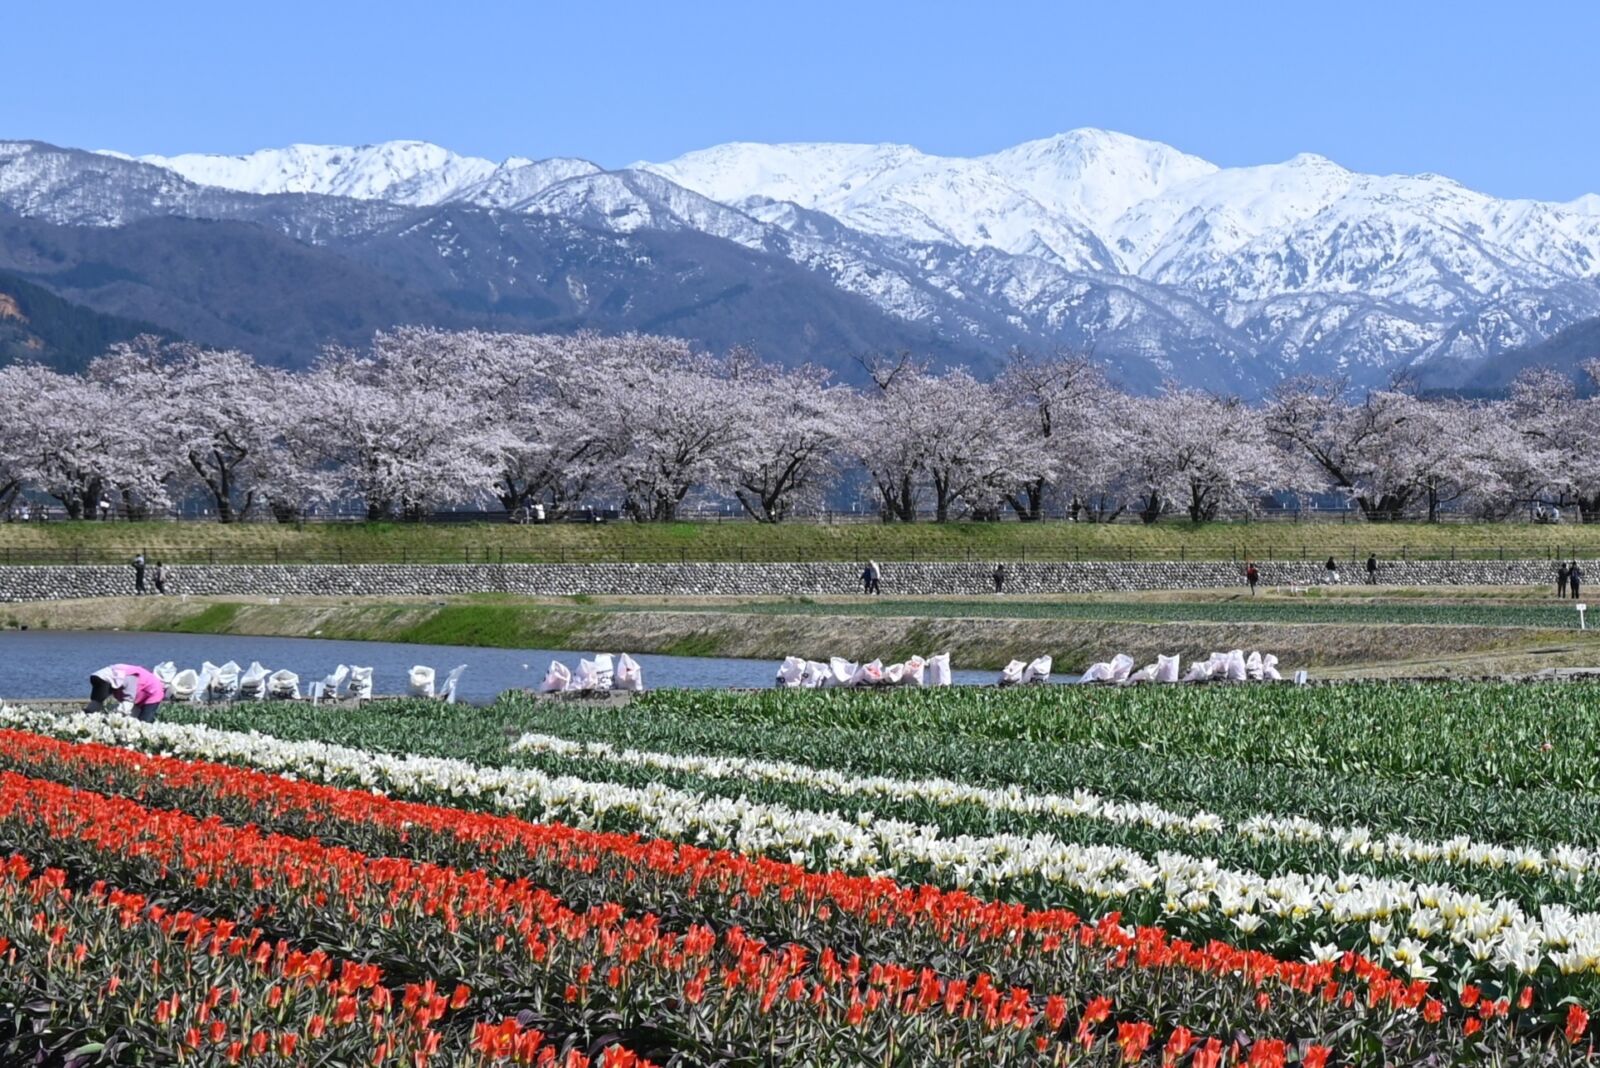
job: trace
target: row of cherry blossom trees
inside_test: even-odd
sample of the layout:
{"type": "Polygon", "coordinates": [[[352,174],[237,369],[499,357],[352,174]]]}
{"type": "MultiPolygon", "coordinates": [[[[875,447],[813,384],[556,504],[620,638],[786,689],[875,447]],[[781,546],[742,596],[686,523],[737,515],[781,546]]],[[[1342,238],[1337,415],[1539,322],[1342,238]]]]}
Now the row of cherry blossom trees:
{"type": "MultiPolygon", "coordinates": [[[[1015,353],[1000,376],[984,382],[959,369],[936,374],[910,358],[865,363],[870,385],[845,388],[815,368],[778,368],[740,349],[718,357],[659,336],[542,336],[404,329],[377,335],[365,350],[330,349],[304,374],[261,366],[245,354],[148,339],[116,346],[79,377],[23,364],[0,370],[0,513],[24,495],[52,498],[72,517],[88,516],[106,498],[124,515],[153,515],[196,497],[223,523],[259,513],[292,522],[313,508],[358,503],[371,518],[419,518],[445,505],[543,506],[552,519],[585,505],[615,505],[637,520],[671,521],[694,499],[736,501],[753,518],[772,523],[820,508],[846,484],[859,486],[885,520],[1071,516],[1090,521],[1179,515],[1200,522],[1256,507],[1273,496],[1341,493],[1368,519],[1437,518],[1447,508],[1501,518],[1540,500],[1574,503],[1585,521],[1600,521],[1600,402],[1554,371],[1528,372],[1505,401],[1418,397],[1401,388],[1353,394],[1335,382],[1284,383],[1262,405],[1174,386],[1153,397],[1122,393],[1085,357],[1015,353]]],[[[1585,369],[1599,383],[1600,360],[1585,369]]]]}

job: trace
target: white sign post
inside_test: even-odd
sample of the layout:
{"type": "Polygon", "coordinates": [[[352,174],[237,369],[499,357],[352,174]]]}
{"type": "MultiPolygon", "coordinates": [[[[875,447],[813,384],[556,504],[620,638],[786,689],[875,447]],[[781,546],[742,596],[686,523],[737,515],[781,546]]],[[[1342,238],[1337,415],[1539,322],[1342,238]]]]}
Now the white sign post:
{"type": "Polygon", "coordinates": [[[1584,603],[1577,603],[1576,607],[1580,620],[1580,630],[1586,630],[1585,615],[1587,605],[1584,603]]]}

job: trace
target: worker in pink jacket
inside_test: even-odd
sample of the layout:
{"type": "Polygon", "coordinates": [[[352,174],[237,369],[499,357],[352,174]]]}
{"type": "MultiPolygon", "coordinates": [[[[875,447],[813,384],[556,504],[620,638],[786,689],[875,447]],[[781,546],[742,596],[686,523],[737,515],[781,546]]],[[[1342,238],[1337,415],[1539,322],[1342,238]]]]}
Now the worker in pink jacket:
{"type": "Polygon", "coordinates": [[[101,712],[108,698],[115,697],[119,705],[131,705],[132,714],[144,722],[155,722],[157,711],[165,696],[164,686],[156,676],[143,667],[124,664],[113,664],[94,672],[90,677],[91,695],[84,712],[101,712]]]}

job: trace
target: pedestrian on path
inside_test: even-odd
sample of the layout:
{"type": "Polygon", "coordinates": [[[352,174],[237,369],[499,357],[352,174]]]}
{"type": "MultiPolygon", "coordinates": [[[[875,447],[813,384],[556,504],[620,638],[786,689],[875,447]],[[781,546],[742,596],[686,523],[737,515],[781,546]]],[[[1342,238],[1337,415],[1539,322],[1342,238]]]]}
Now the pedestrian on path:
{"type": "Polygon", "coordinates": [[[1576,560],[1573,560],[1569,568],[1569,581],[1572,599],[1577,600],[1580,598],[1580,587],[1583,576],[1583,571],[1576,560]]]}
{"type": "Polygon", "coordinates": [[[1006,576],[1006,568],[1003,562],[998,562],[993,572],[994,593],[999,594],[1003,592],[1006,576]]]}
{"type": "Polygon", "coordinates": [[[154,567],[153,574],[153,580],[157,595],[165,595],[166,591],[166,584],[167,580],[170,576],[170,572],[161,561],[157,561],[154,567]]]}
{"type": "Polygon", "coordinates": [[[1340,579],[1337,562],[1334,557],[1330,555],[1324,566],[1327,577],[1328,584],[1339,584],[1340,579]]]}
{"type": "Polygon", "coordinates": [[[1559,598],[1566,598],[1570,575],[1570,571],[1567,564],[1564,560],[1559,566],[1556,574],[1557,590],[1557,594],[1559,598]]]}
{"type": "Polygon", "coordinates": [[[1249,563],[1245,571],[1245,577],[1252,596],[1256,595],[1259,578],[1259,573],[1254,563],[1249,563]]]}
{"type": "Polygon", "coordinates": [[[143,595],[146,591],[145,577],[146,573],[146,561],[143,554],[139,553],[132,559],[132,567],[134,572],[135,588],[136,595],[143,595]]]}
{"type": "Polygon", "coordinates": [[[1378,569],[1378,562],[1375,554],[1370,554],[1366,563],[1367,581],[1367,585],[1376,585],[1376,581],[1378,569]]]}
{"type": "Polygon", "coordinates": [[[863,570],[861,579],[864,595],[870,595],[880,593],[881,571],[876,561],[869,560],[863,570]]]}

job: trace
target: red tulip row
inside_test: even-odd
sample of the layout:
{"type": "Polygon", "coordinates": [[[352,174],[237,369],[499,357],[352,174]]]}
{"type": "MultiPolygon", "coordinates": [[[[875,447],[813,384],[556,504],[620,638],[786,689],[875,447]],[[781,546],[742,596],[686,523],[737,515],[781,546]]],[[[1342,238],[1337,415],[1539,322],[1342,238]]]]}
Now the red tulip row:
{"type": "MultiPolygon", "coordinates": [[[[669,913],[689,921],[738,924],[772,938],[791,938],[851,947],[866,957],[927,960],[943,973],[990,971],[1031,987],[1054,988],[1112,967],[1150,973],[1188,970],[1237,987],[1234,1000],[1252,1003],[1263,990],[1276,999],[1275,1030],[1296,1031],[1324,1025],[1327,1002],[1413,1018],[1428,996],[1428,985],[1404,981],[1369,959],[1350,953],[1333,962],[1309,964],[1215,942],[1200,946],[1171,938],[1157,927],[1126,931],[1112,914],[1089,926],[1067,909],[1035,909],[928,886],[908,887],[885,878],[810,872],[793,864],[670,843],[395,800],[361,791],[302,783],[231,766],[144,755],[114,747],[66,742],[21,732],[0,731],[0,767],[147,800],[158,805],[345,845],[370,854],[418,856],[512,878],[526,878],[573,900],[614,900],[628,909],[669,913]],[[1315,1014],[1313,1019],[1283,1015],[1293,1005],[1315,1014]]],[[[1220,1020],[1195,1019],[1190,1026],[1217,1030],[1220,1020]]]]}
{"type": "MultiPolygon", "coordinates": [[[[485,876],[391,858],[371,858],[304,839],[270,835],[8,773],[0,776],[0,840],[29,854],[59,854],[71,871],[103,873],[122,885],[156,888],[231,914],[248,915],[308,946],[360,946],[392,972],[414,959],[459,970],[487,1003],[523,1009],[571,1034],[590,1031],[597,1020],[620,1020],[625,1029],[653,1028],[668,1050],[693,1050],[712,1060],[744,1050],[766,1050],[765,1059],[785,1061],[822,1049],[848,1063],[886,1045],[898,1055],[944,1057],[957,1050],[991,1063],[1065,1059],[1071,1049],[1054,1038],[1066,1022],[1069,1002],[1061,997],[1039,1009],[1029,991],[1001,986],[983,974],[975,982],[941,980],[933,971],[814,955],[795,943],[775,949],[734,927],[721,932],[697,925],[678,935],[665,931],[656,916],[631,917],[612,904],[574,912],[546,891],[485,876]]],[[[493,1053],[486,1035],[479,1048],[493,1053]]]]}
{"type": "MultiPolygon", "coordinates": [[[[574,911],[532,886],[391,858],[371,858],[304,839],[270,835],[8,773],[0,776],[0,841],[29,855],[55,854],[71,871],[104,873],[122,885],[148,887],[234,915],[247,915],[302,946],[358,947],[392,975],[408,961],[424,960],[472,986],[477,1010],[519,1010],[567,1035],[592,1033],[602,1020],[653,1050],[687,1053],[691,1062],[790,1063],[855,1063],[879,1058],[987,1063],[1065,1063],[1078,1050],[1117,1045],[1121,1059],[1137,1062],[1157,1038],[1154,1022],[1111,1018],[1111,999],[1058,994],[1044,998],[981,974],[970,980],[940,977],[933,970],[812,952],[794,942],[775,948],[734,926],[719,932],[699,924],[675,935],[655,915],[629,916],[615,904],[574,911]]],[[[1174,1028],[1166,1044],[1203,1063],[1224,1050],[1174,1028]]],[[[504,1023],[478,1029],[474,1046],[481,1056],[503,1056],[504,1023]]],[[[1247,1048],[1255,1064],[1284,1064],[1289,1045],[1258,1041],[1247,1048]]],[[[512,1035],[509,1052],[516,1057],[522,1035],[512,1035]]],[[[1246,1059],[1242,1043],[1226,1051],[1246,1059]]]]}
{"type": "MultiPolygon", "coordinates": [[[[34,870],[27,858],[13,854],[0,864],[0,1000],[23,1009],[27,1025],[0,1030],[0,1057],[31,1063],[51,1053],[134,1050],[147,1059],[193,1066],[249,1064],[263,1066],[344,1063],[411,1068],[431,1064],[500,1064],[506,1059],[493,1041],[464,1042],[437,1025],[469,1004],[471,990],[458,984],[447,999],[433,981],[405,985],[397,997],[379,968],[265,939],[262,930],[158,905],[146,897],[97,883],[74,893],[63,869],[34,870]]],[[[516,1046],[523,1063],[580,1068],[650,1068],[651,1064],[619,1046],[608,1047],[595,1062],[575,1049],[562,1052],[536,1032],[524,1032],[516,1046]]]]}
{"type": "Polygon", "coordinates": [[[139,895],[98,884],[75,894],[60,868],[35,872],[25,857],[13,855],[0,864],[0,990],[6,1003],[25,1007],[26,1025],[14,1027],[0,1047],[7,1062],[30,1062],[65,1044],[80,1049],[133,1049],[161,1061],[187,1064],[299,1065],[325,1058],[383,1066],[427,1064],[440,1049],[442,1034],[434,1025],[449,1011],[464,1006],[470,992],[463,985],[447,999],[431,984],[407,986],[396,1000],[378,968],[267,940],[261,932],[182,910],[170,911],[139,895]]]}
{"type": "MultiPolygon", "coordinates": [[[[391,971],[417,956],[448,961],[487,992],[485,1010],[530,1008],[535,1018],[576,1032],[602,1014],[645,1022],[673,1049],[702,1032],[768,1045],[779,1032],[790,1049],[820,1040],[833,1052],[889,1038],[903,1049],[967,1052],[982,1060],[1065,1056],[1078,1040],[1139,1058],[1163,1035],[1163,1056],[1228,1057],[1262,1063],[1326,1055],[1315,1045],[1264,1040],[1228,1049],[1190,1040],[1185,1014],[1252,1024],[1289,1020],[1293,1035],[1364,1034],[1405,1059],[1471,1042],[1508,1041],[1534,1019],[1525,1005],[1466,1013],[1352,955],[1324,965],[1302,965],[1224,946],[1192,947],[1151,928],[1129,933],[1110,920],[1086,926],[1068,913],[1031,911],[883,881],[808,874],[791,866],[395,801],[241,771],[5,732],[4,759],[63,781],[91,783],[232,819],[288,822],[327,838],[365,832],[378,847],[394,841],[416,852],[437,845],[504,867],[535,866],[592,900],[597,887],[656,899],[681,916],[687,902],[814,933],[841,930],[838,914],[877,934],[874,944],[943,949],[948,959],[991,956],[1017,964],[1038,957],[1062,982],[1055,997],[951,970],[909,969],[786,945],[775,949],[735,928],[716,934],[695,925],[679,936],[617,904],[576,914],[525,883],[359,854],[107,799],[51,790],[7,776],[0,788],[0,843],[9,844],[38,821],[48,836],[94,847],[72,866],[200,892],[225,909],[266,909],[297,936],[387,955],[391,971]],[[1097,990],[1115,992],[1119,1020],[1094,1021],[1097,990]],[[531,1005],[510,1006],[495,991],[535,989],[545,990],[531,1005]],[[709,958],[690,970],[686,942],[710,939],[709,958]],[[65,795],[79,798],[79,809],[62,808],[65,795]],[[377,925],[367,908],[380,901],[377,925]]],[[[515,1058],[534,1029],[514,1021],[480,1025],[480,1052],[515,1058]]]]}

